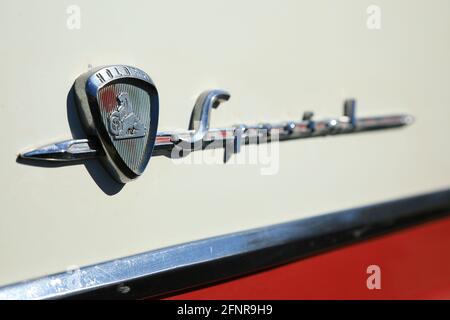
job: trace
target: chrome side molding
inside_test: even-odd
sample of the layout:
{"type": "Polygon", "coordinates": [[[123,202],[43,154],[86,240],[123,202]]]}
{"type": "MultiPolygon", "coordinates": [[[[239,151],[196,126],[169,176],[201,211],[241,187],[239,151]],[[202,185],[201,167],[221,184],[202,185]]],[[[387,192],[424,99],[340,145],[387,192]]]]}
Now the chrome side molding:
{"type": "MultiPolygon", "coordinates": [[[[356,100],[345,100],[343,116],[337,118],[314,120],[312,112],[305,112],[301,121],[288,121],[274,124],[266,123],[254,125],[241,124],[223,128],[209,128],[211,108],[217,108],[219,104],[229,99],[231,94],[222,90],[209,90],[201,94],[194,106],[190,123],[188,130],[179,132],[163,131],[157,133],[156,140],[152,155],[172,157],[174,148],[178,148],[184,152],[176,153],[181,156],[185,156],[192,151],[203,150],[207,148],[224,148],[226,152],[239,153],[241,145],[264,143],[270,143],[272,135],[277,134],[280,141],[309,138],[323,136],[344,134],[394,128],[412,124],[414,120],[412,116],[404,114],[356,118],[355,114],[356,108],[356,100]]],[[[103,155],[96,141],[85,139],[63,141],[20,153],[21,158],[45,161],[77,161],[101,156],[103,155]]]]}
{"type": "Polygon", "coordinates": [[[226,91],[216,89],[203,92],[197,99],[192,112],[188,129],[179,131],[156,131],[159,106],[156,88],[150,78],[145,72],[133,67],[117,65],[97,69],[86,75],[80,76],[75,83],[79,111],[88,139],[69,140],[63,141],[20,153],[18,157],[30,160],[64,162],[84,160],[91,158],[101,158],[112,176],[124,184],[142,174],[151,156],[165,156],[171,158],[183,157],[194,151],[209,149],[224,148],[224,163],[234,154],[240,152],[242,145],[268,143],[272,142],[352,133],[401,127],[413,123],[414,119],[411,115],[400,114],[357,118],[356,113],[356,101],[352,99],[345,100],[342,115],[335,118],[315,120],[313,112],[308,111],[304,113],[302,119],[277,123],[264,123],[252,125],[240,124],[222,128],[210,128],[211,111],[230,98],[230,94],[226,91]],[[143,156],[130,154],[130,143],[136,143],[143,156]],[[123,152],[123,145],[128,146],[123,152]]]}
{"type": "Polygon", "coordinates": [[[79,268],[71,268],[63,272],[0,287],[0,299],[136,299],[165,296],[176,291],[188,289],[244,275],[328,251],[340,246],[358,242],[412,225],[450,216],[450,189],[358,207],[274,225],[209,238],[159,249],[79,268]]]}
{"type": "Polygon", "coordinates": [[[49,161],[58,161],[62,162],[69,161],[76,161],[94,158],[103,154],[96,149],[98,148],[97,144],[87,139],[72,139],[46,145],[42,147],[20,154],[19,157],[26,159],[49,161]]]}
{"type": "Polygon", "coordinates": [[[277,123],[264,123],[252,125],[240,124],[222,128],[209,128],[210,114],[211,107],[217,108],[221,102],[228,100],[230,96],[228,92],[221,90],[209,90],[200,95],[193,109],[189,130],[177,133],[169,132],[158,132],[154,149],[153,156],[162,155],[173,158],[178,155],[183,156],[193,151],[217,148],[224,148],[224,163],[228,160],[231,155],[239,152],[242,145],[252,144],[271,143],[275,135],[279,141],[308,138],[394,128],[412,124],[414,120],[412,116],[404,114],[356,118],[356,102],[353,98],[345,101],[342,116],[329,119],[315,120],[312,112],[308,111],[303,114],[302,121],[289,121],[277,123]],[[179,147],[180,152],[173,152],[179,147]]]}

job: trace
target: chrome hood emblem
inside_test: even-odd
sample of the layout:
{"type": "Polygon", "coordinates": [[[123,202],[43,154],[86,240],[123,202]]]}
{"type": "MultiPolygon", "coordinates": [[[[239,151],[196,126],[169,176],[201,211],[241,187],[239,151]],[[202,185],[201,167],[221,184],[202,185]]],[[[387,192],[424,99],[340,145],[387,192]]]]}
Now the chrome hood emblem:
{"type": "Polygon", "coordinates": [[[164,156],[170,158],[183,157],[194,151],[217,148],[224,148],[224,162],[228,161],[233,154],[240,152],[242,145],[267,143],[297,139],[330,136],[401,127],[412,124],[413,116],[403,114],[363,117],[356,117],[356,101],[350,98],[344,102],[343,114],[335,118],[316,120],[312,112],[304,112],[302,119],[275,123],[267,123],[251,125],[241,124],[220,128],[209,128],[211,111],[230,98],[230,94],[223,90],[207,90],[200,95],[195,103],[187,130],[167,131],[157,131],[159,106],[157,89],[147,74],[137,68],[121,65],[115,65],[96,69],[79,77],[75,82],[75,92],[79,113],[87,138],[83,139],[72,139],[51,144],[19,154],[19,158],[31,160],[66,162],[76,161],[92,158],[99,158],[113,177],[118,181],[125,183],[136,178],[142,174],[152,156],[164,156]]]}
{"type": "Polygon", "coordinates": [[[75,81],[75,92],[78,111],[85,130],[89,138],[98,141],[105,155],[101,158],[104,164],[118,181],[125,183],[141,175],[149,162],[155,142],[158,120],[158,94],[156,88],[148,75],[143,71],[133,67],[121,65],[99,68],[81,76],[75,81]]]}

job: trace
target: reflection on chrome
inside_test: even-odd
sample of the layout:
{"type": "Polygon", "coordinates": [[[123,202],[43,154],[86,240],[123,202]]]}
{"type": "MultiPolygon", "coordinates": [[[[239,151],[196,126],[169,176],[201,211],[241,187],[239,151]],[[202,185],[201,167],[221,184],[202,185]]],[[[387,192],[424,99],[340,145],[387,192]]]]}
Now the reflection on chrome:
{"type": "MultiPolygon", "coordinates": [[[[329,119],[315,120],[312,112],[308,111],[303,114],[302,121],[289,121],[277,123],[267,123],[252,125],[240,124],[222,128],[209,128],[211,108],[217,108],[220,104],[230,98],[230,94],[223,90],[207,90],[199,96],[194,106],[188,130],[180,131],[168,131],[158,132],[152,156],[158,156],[162,155],[171,158],[175,155],[183,157],[193,151],[215,148],[223,148],[225,152],[224,157],[225,163],[231,155],[240,151],[241,145],[252,144],[269,143],[273,141],[272,136],[276,136],[281,141],[353,133],[401,127],[413,123],[414,119],[412,116],[403,114],[356,118],[356,101],[352,99],[344,101],[343,116],[329,119]]],[[[84,139],[63,141],[21,153],[18,157],[43,161],[76,161],[101,156],[103,153],[96,142],[84,139]]]]}

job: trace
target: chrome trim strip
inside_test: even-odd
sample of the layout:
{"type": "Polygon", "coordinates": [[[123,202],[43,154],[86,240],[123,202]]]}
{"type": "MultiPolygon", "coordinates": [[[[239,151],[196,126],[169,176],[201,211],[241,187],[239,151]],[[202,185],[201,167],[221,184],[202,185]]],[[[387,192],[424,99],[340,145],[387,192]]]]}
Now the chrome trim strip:
{"type": "Polygon", "coordinates": [[[102,154],[97,146],[98,145],[87,139],[74,139],[72,140],[67,140],[52,144],[47,145],[40,148],[31,150],[23,153],[20,158],[26,159],[30,159],[52,161],[62,161],[60,162],[82,160],[98,157],[102,154]]]}
{"type": "MultiPolygon", "coordinates": [[[[413,116],[405,114],[377,116],[356,118],[356,100],[348,99],[344,103],[342,116],[329,119],[317,120],[313,119],[313,113],[308,111],[303,114],[302,121],[287,121],[279,123],[265,123],[253,125],[241,124],[223,128],[210,128],[210,113],[213,108],[218,108],[221,103],[229,100],[230,95],[227,91],[215,89],[203,92],[197,99],[192,112],[188,130],[157,132],[152,156],[165,156],[171,158],[184,157],[193,151],[222,148],[224,149],[224,162],[228,161],[232,154],[239,153],[242,145],[268,143],[275,141],[280,141],[310,138],[377,130],[397,128],[409,125],[415,121],[413,116]]],[[[70,144],[79,144],[79,140],[68,140],[63,142],[53,144],[51,149],[47,146],[20,153],[19,158],[28,160],[51,161],[77,161],[103,155],[102,147],[93,140],[88,141],[84,149],[78,149],[76,154],[69,151],[70,144]]]]}
{"type": "Polygon", "coordinates": [[[0,288],[0,299],[44,299],[67,298],[139,298],[159,295],[244,274],[297,259],[345,244],[361,240],[405,226],[450,214],[450,189],[442,191],[338,212],[242,232],[201,240],[148,252],[86,267],[70,272],[56,274],[7,286],[0,288]]]}

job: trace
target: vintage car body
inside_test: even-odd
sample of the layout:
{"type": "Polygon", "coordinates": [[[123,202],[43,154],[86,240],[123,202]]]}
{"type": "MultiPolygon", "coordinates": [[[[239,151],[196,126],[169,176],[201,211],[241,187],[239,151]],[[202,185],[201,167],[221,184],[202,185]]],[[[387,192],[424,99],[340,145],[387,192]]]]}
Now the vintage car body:
{"type": "MultiPolygon", "coordinates": [[[[0,298],[114,297],[134,298],[166,296],[177,291],[254,272],[288,262],[309,263],[304,257],[432,219],[441,226],[440,237],[426,236],[435,255],[424,260],[418,256],[428,250],[407,251],[411,259],[400,260],[388,278],[397,289],[382,297],[406,297],[392,274],[408,267],[401,261],[428,261],[432,266],[442,259],[449,268],[450,238],[447,215],[450,211],[450,156],[448,122],[450,118],[450,4],[447,0],[377,1],[375,12],[372,1],[144,1],[129,1],[120,5],[110,1],[54,1],[40,2],[0,0],[1,55],[0,66],[0,109],[4,118],[0,170],[2,179],[0,225],[0,298]],[[319,119],[339,115],[344,99],[357,98],[359,115],[411,114],[415,123],[396,129],[282,142],[269,145],[276,156],[268,162],[248,163],[245,151],[223,165],[221,152],[210,150],[196,152],[178,162],[164,157],[153,157],[141,178],[125,184],[115,182],[96,159],[68,165],[23,161],[16,156],[24,150],[74,137],[77,129],[69,124],[77,116],[71,91],[75,78],[95,67],[118,64],[133,65],[149,73],[159,92],[159,130],[185,129],[197,96],[206,89],[227,89],[232,99],[212,113],[211,128],[240,123],[259,123],[301,119],[303,111],[312,110],[319,119]],[[373,14],[379,14],[380,25],[371,26],[373,14]]],[[[361,272],[361,290],[347,296],[325,288],[312,295],[300,291],[278,297],[299,298],[374,298],[365,287],[368,265],[389,265],[368,242],[366,250],[373,250],[373,262],[365,258],[351,266],[361,272]]],[[[443,267],[416,297],[448,297],[450,269],[443,267]]],[[[396,257],[396,237],[382,247],[396,257]]],[[[236,295],[237,299],[277,297],[262,295],[236,295]]],[[[425,284],[429,275],[419,270],[414,274],[425,284]]],[[[242,147],[258,154],[260,145],[242,147]]],[[[317,268],[316,279],[320,279],[321,268],[317,268]]],[[[225,292],[218,297],[233,298],[225,292]]],[[[298,268],[298,280],[304,271],[298,268]]]]}

